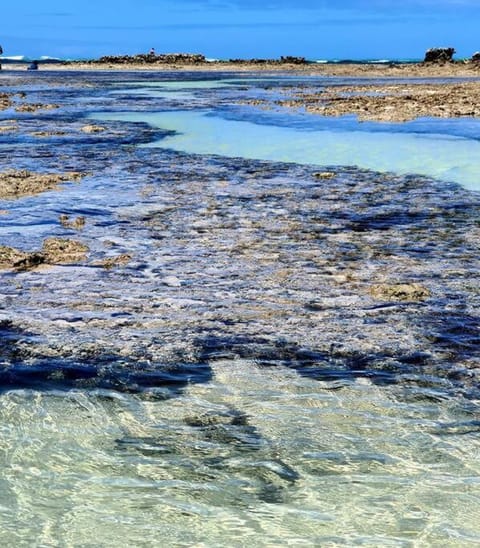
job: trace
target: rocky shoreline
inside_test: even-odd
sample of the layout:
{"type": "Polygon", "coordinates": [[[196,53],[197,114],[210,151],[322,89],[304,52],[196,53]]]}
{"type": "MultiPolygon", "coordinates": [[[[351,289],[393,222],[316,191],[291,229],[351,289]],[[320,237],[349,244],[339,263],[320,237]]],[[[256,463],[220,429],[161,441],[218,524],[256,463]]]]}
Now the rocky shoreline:
{"type": "Polygon", "coordinates": [[[318,89],[306,87],[284,90],[288,98],[270,100],[266,99],[249,101],[252,105],[268,108],[276,107],[298,109],[302,109],[310,113],[326,116],[340,116],[354,114],[362,121],[402,122],[421,117],[457,118],[462,117],[480,117],[480,82],[474,82],[457,83],[433,82],[428,84],[420,83],[408,83],[384,85],[374,85],[368,84],[349,86],[322,87],[318,89]]]}

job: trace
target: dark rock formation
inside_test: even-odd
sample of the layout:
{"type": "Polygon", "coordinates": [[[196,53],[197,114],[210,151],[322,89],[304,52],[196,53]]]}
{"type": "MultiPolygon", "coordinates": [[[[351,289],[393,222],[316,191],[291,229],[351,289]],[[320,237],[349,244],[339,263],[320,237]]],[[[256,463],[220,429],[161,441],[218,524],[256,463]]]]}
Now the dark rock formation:
{"type": "Polygon", "coordinates": [[[472,55],[471,60],[471,61],[476,63],[480,63],[480,52],[476,52],[472,55]]]}
{"type": "Polygon", "coordinates": [[[278,59],[267,59],[263,58],[243,59],[229,59],[227,63],[258,64],[272,64],[276,65],[281,64],[306,64],[307,60],[303,57],[287,56],[282,56],[278,59]]]}
{"type": "Polygon", "coordinates": [[[93,63],[124,64],[197,64],[206,62],[205,56],[201,54],[178,53],[164,54],[147,53],[149,54],[126,55],[110,56],[104,56],[96,60],[90,61],[93,63]]]}
{"type": "Polygon", "coordinates": [[[454,48],[448,47],[450,48],[432,48],[426,51],[424,61],[426,63],[437,63],[452,62],[454,53],[456,53],[454,48]]]}
{"type": "Polygon", "coordinates": [[[250,59],[234,58],[235,59],[230,59],[227,61],[228,63],[241,64],[272,64],[277,62],[279,62],[273,59],[254,58],[250,59]]]}
{"type": "MultiPolygon", "coordinates": [[[[90,63],[115,64],[202,64],[207,62],[206,57],[201,54],[178,53],[164,54],[157,54],[153,51],[148,53],[132,55],[113,55],[103,56],[98,59],[89,61],[90,63]]],[[[283,64],[293,64],[300,65],[308,62],[304,57],[290,56],[282,56],[277,59],[258,58],[248,59],[239,59],[241,58],[230,59],[225,62],[239,64],[252,64],[263,65],[272,64],[276,65],[283,64]]]]}
{"type": "Polygon", "coordinates": [[[280,61],[281,63],[294,64],[304,64],[308,61],[303,57],[291,56],[281,56],[280,61]]]}

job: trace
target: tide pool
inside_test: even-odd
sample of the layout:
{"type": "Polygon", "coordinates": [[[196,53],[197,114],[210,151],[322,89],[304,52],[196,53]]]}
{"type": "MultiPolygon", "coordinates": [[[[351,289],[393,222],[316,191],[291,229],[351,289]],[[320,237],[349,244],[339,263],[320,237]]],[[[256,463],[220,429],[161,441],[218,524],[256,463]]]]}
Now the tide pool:
{"type": "Polygon", "coordinates": [[[385,172],[394,172],[400,174],[419,174],[461,184],[468,189],[480,190],[480,141],[473,139],[436,133],[398,133],[390,131],[374,131],[335,129],[309,129],[252,123],[248,121],[227,119],[211,110],[201,111],[137,112],[133,113],[93,114],[94,119],[136,122],[146,122],[152,126],[175,132],[174,134],[145,146],[166,148],[187,153],[220,155],[230,157],[312,164],[322,166],[355,166],[385,172]]]}

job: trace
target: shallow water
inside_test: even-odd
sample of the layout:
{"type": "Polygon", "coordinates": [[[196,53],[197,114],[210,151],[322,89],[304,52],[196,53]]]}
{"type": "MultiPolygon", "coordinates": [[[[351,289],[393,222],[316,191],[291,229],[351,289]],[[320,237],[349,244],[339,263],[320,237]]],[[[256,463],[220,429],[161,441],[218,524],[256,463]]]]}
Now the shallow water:
{"type": "MultiPolygon", "coordinates": [[[[403,174],[416,173],[459,183],[470,189],[480,190],[480,171],[477,159],[480,153],[480,123],[472,118],[459,121],[422,119],[405,124],[383,123],[359,123],[355,117],[329,118],[292,112],[286,116],[280,112],[266,112],[252,107],[240,109],[230,106],[221,109],[180,111],[123,113],[99,116],[105,120],[141,121],[175,133],[147,146],[165,147],[182,152],[201,154],[218,154],[234,157],[324,165],[353,165],[379,171],[392,171],[403,174]]],[[[234,88],[243,82],[233,79],[219,81],[161,82],[149,82],[148,86],[132,89],[130,93],[159,98],[187,100],[196,100],[193,91],[234,88]]],[[[256,94],[262,92],[257,88],[261,84],[269,90],[275,89],[270,80],[260,80],[257,84],[256,94]]],[[[279,88],[279,93],[298,82],[289,78],[284,83],[286,88],[279,88]]]]}
{"type": "Polygon", "coordinates": [[[387,172],[391,171],[404,174],[417,173],[463,184],[467,188],[480,190],[480,173],[477,159],[480,155],[480,144],[478,140],[435,133],[403,133],[358,131],[353,124],[351,129],[320,129],[316,131],[270,125],[259,125],[251,122],[226,119],[211,112],[173,111],[174,112],[119,114],[100,117],[105,120],[141,121],[176,133],[168,137],[144,146],[158,146],[189,153],[202,154],[219,154],[231,157],[241,156],[245,158],[324,165],[354,165],[364,168],[387,172]]]}
{"type": "Polygon", "coordinates": [[[248,361],[218,362],[212,383],[192,386],[177,399],[158,402],[104,394],[71,393],[67,395],[17,392],[6,393],[0,402],[3,446],[2,532],[5,545],[18,545],[27,538],[46,545],[226,545],[363,545],[376,546],[447,545],[458,546],[478,543],[479,446],[477,436],[468,435],[473,417],[457,402],[410,404],[398,400],[394,392],[359,381],[334,392],[329,385],[299,377],[286,370],[263,371],[248,361]],[[242,409],[247,426],[224,423],[200,426],[191,417],[233,415],[231,409],[242,409]]]}
{"type": "Polygon", "coordinates": [[[475,123],[416,123],[416,131],[376,129],[375,124],[350,133],[350,121],[311,121],[309,117],[262,113],[235,103],[247,94],[264,93],[255,80],[253,91],[245,90],[245,78],[228,75],[229,86],[167,84],[176,90],[160,95],[125,93],[128,84],[137,89],[152,76],[134,74],[104,77],[79,75],[70,79],[73,88],[37,86],[39,96],[63,105],[59,112],[19,116],[20,134],[0,137],[2,167],[88,171],[83,182],[13,202],[1,201],[0,244],[37,250],[47,235],[80,239],[91,247],[87,263],[19,273],[3,272],[0,300],[0,463],[0,540],[4,546],[356,546],[474,546],[480,542],[479,369],[478,213],[479,195],[443,181],[342,167],[339,142],[376,144],[393,162],[396,154],[381,141],[410,150],[415,140],[442,149],[442,174],[455,170],[444,158],[474,146],[475,123]],[[336,160],[318,164],[337,175],[326,182],[315,177],[319,167],[293,164],[286,144],[294,134],[311,156],[322,131],[336,160]],[[371,297],[372,283],[419,282],[430,290],[430,298],[414,302],[384,302],[371,297]],[[59,224],[59,214],[86,215],[85,229],[78,233],[59,224]],[[93,136],[78,132],[88,117],[103,118],[107,131],[93,136]],[[100,262],[123,252],[132,255],[129,265],[105,270],[100,262]],[[36,140],[28,132],[62,126],[67,135],[36,140]],[[249,159],[269,153],[276,162],[249,159]]]}

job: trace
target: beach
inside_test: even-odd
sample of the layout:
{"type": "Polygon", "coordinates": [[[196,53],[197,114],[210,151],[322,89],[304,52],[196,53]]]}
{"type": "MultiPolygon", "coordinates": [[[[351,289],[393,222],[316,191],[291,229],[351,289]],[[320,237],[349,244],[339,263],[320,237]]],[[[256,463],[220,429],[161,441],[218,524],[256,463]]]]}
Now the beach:
{"type": "Polygon", "coordinates": [[[460,539],[478,540],[478,412],[479,246],[480,179],[478,165],[480,69],[471,65],[417,66],[324,65],[283,67],[223,64],[212,66],[133,67],[44,65],[37,73],[11,69],[0,72],[0,244],[1,416],[4,432],[2,507],[7,509],[0,521],[6,545],[30,544],[40,537],[67,545],[137,545],[147,538],[154,545],[266,545],[367,545],[454,544],[460,539]]]}

